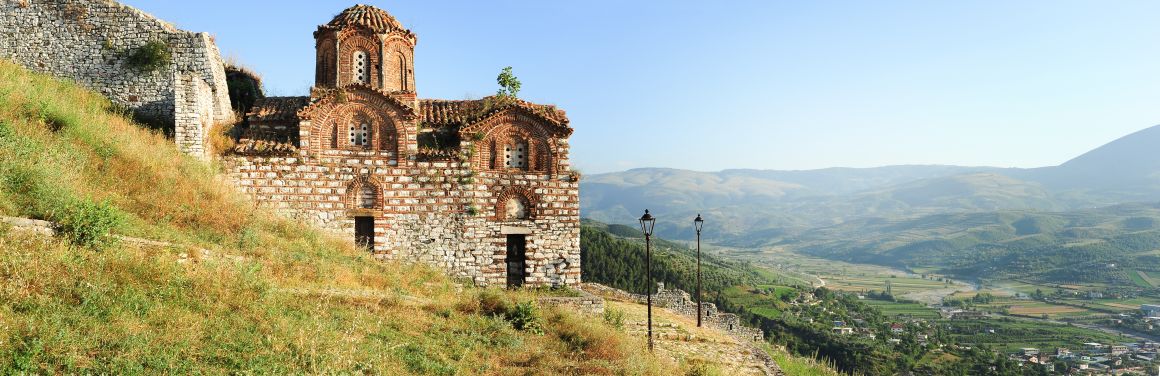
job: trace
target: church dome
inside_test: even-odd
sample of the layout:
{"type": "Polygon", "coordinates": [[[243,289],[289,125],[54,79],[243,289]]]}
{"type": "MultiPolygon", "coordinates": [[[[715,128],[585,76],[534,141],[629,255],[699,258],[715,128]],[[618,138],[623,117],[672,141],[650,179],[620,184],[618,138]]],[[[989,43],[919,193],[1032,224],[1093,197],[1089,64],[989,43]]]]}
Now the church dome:
{"type": "Polygon", "coordinates": [[[385,33],[396,30],[407,31],[395,18],[385,11],[373,6],[363,4],[359,4],[346,9],[332,19],[326,26],[337,28],[341,28],[349,26],[359,26],[367,28],[376,33],[385,33]]]}

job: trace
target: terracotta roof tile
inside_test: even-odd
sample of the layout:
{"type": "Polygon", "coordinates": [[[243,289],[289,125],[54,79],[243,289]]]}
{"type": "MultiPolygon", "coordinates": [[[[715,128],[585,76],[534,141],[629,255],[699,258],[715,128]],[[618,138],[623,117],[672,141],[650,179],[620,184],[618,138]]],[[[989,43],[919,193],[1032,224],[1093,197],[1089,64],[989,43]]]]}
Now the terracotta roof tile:
{"type": "Polygon", "coordinates": [[[493,113],[509,107],[523,108],[561,126],[567,126],[568,120],[564,112],[551,105],[540,105],[518,99],[512,102],[488,109],[487,99],[475,100],[455,100],[421,99],[419,103],[419,111],[420,121],[429,127],[450,126],[463,126],[479,120],[493,113]]]}
{"type": "Polygon", "coordinates": [[[421,122],[434,126],[457,125],[466,124],[483,109],[483,100],[450,100],[428,99],[420,99],[419,108],[421,122]]]}
{"type": "Polygon", "coordinates": [[[298,122],[297,112],[308,105],[310,97],[269,97],[258,99],[254,104],[247,116],[251,123],[286,123],[296,125],[298,122]]]}
{"type": "Polygon", "coordinates": [[[326,25],[335,28],[342,28],[348,26],[360,26],[365,27],[377,33],[384,33],[397,30],[410,33],[403,25],[387,12],[379,8],[369,5],[359,4],[346,9],[339,14],[331,21],[326,25]]]}

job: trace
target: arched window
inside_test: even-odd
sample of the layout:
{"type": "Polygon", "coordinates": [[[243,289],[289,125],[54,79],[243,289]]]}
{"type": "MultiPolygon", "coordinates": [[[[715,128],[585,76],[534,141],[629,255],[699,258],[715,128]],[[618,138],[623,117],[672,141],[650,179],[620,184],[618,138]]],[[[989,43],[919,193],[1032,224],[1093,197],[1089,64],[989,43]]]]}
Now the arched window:
{"type": "Polygon", "coordinates": [[[528,203],[520,197],[510,197],[504,205],[505,212],[503,214],[504,219],[506,220],[527,219],[529,216],[528,203]]]}
{"type": "Polygon", "coordinates": [[[327,40],[318,44],[316,81],[319,85],[328,86],[333,86],[338,73],[336,66],[336,53],[333,40],[327,40]]]}
{"type": "Polygon", "coordinates": [[[353,53],[352,71],[352,75],[354,78],[354,82],[364,84],[369,84],[370,80],[370,62],[368,53],[362,50],[358,50],[353,53]]]}
{"type": "Polygon", "coordinates": [[[374,208],[377,196],[377,187],[373,184],[364,182],[357,193],[357,204],[359,208],[366,209],[372,209],[374,208]]]}

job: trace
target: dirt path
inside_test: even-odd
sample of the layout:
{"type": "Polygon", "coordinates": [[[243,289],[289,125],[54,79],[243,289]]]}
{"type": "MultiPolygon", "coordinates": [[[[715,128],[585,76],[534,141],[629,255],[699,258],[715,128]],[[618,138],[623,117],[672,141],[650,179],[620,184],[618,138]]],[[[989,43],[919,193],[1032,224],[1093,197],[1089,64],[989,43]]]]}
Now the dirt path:
{"type": "MultiPolygon", "coordinates": [[[[716,365],[723,375],[781,375],[780,370],[770,368],[755,352],[753,347],[719,330],[706,327],[697,328],[695,320],[662,308],[653,307],[653,327],[655,351],[675,362],[704,361],[716,365]]],[[[624,330],[633,335],[647,336],[647,307],[639,304],[618,301],[606,300],[606,308],[625,312],[625,321],[624,330]]]]}

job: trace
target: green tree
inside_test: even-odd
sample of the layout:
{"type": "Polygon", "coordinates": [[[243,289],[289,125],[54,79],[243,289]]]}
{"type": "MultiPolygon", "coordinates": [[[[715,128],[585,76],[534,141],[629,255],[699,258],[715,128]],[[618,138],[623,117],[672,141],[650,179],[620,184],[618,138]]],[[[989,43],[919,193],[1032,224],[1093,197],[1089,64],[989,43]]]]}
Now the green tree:
{"type": "Polygon", "coordinates": [[[496,95],[503,96],[517,97],[521,87],[521,83],[517,77],[513,74],[511,65],[504,68],[497,77],[497,83],[501,86],[496,95]]]}

